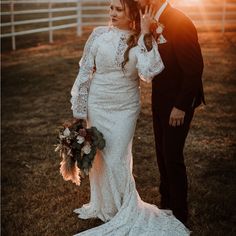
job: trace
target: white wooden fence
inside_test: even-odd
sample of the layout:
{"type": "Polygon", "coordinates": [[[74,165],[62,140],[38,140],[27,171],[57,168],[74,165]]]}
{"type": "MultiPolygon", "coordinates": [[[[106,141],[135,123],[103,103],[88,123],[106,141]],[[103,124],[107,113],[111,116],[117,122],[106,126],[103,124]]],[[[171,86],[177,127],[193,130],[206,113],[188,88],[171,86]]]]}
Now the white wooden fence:
{"type": "MultiPolygon", "coordinates": [[[[77,27],[77,35],[82,35],[83,26],[87,26],[104,25],[108,23],[108,18],[109,0],[32,0],[20,0],[16,1],[12,0],[3,0],[1,3],[1,16],[2,20],[1,25],[1,38],[11,37],[12,43],[12,49],[16,50],[16,36],[44,32],[49,32],[49,42],[53,42],[53,31],[66,28],[77,27]],[[39,24],[47,24],[47,27],[37,27],[34,25],[39,24]],[[26,25],[31,26],[31,29],[24,29],[26,25]],[[73,23],[64,23],[73,20],[73,23]],[[56,24],[56,22],[64,22],[61,24],[56,24]],[[8,20],[3,20],[5,16],[8,20]],[[27,18],[22,20],[22,17],[26,17],[27,18]],[[63,15],[56,16],[61,13],[63,15]],[[46,15],[48,17],[41,17],[46,15]]],[[[234,24],[236,27],[236,3],[222,0],[222,4],[218,5],[214,4],[204,4],[204,9],[201,8],[197,5],[188,4],[182,5],[179,4],[176,6],[186,12],[193,20],[197,24],[216,24],[221,25],[222,32],[225,32],[225,24],[234,24]],[[212,9],[204,13],[205,17],[201,17],[203,13],[202,11],[206,8],[212,9]]]]}

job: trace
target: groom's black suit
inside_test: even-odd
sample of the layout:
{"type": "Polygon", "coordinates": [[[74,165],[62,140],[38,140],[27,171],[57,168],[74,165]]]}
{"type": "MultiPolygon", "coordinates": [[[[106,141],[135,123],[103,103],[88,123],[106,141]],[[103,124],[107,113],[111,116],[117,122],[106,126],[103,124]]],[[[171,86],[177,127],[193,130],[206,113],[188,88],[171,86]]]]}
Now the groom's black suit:
{"type": "Polygon", "coordinates": [[[188,212],[187,201],[187,181],[186,168],[184,162],[183,150],[185,141],[194,112],[194,108],[200,105],[204,100],[203,88],[202,83],[203,61],[196,30],[190,19],[178,10],[173,8],[168,4],[158,21],[164,25],[163,35],[168,42],[157,45],[165,67],[162,73],[155,77],[152,83],[152,100],[153,124],[155,137],[157,160],[160,173],[160,179],[161,207],[172,209],[175,216],[180,220],[185,223],[187,219],[188,212]],[[175,107],[186,112],[185,116],[184,125],[175,127],[169,126],[169,119],[171,111],[173,107],[175,107]]]}

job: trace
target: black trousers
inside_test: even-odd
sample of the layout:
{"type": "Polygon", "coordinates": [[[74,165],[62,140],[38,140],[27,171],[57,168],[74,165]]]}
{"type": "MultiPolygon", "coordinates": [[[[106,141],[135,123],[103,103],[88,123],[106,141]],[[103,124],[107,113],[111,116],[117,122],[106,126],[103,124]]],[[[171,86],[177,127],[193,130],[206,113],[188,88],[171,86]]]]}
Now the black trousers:
{"type": "Polygon", "coordinates": [[[184,223],[186,223],[188,215],[187,192],[188,187],[186,169],[183,152],[185,142],[189,129],[190,124],[194,113],[194,109],[186,112],[183,126],[173,127],[169,125],[169,118],[171,111],[173,107],[172,105],[160,107],[156,107],[154,103],[152,106],[153,116],[153,125],[155,138],[156,152],[157,161],[159,169],[160,175],[160,184],[159,189],[161,196],[161,208],[167,209],[171,209],[176,217],[178,219],[184,223]]]}

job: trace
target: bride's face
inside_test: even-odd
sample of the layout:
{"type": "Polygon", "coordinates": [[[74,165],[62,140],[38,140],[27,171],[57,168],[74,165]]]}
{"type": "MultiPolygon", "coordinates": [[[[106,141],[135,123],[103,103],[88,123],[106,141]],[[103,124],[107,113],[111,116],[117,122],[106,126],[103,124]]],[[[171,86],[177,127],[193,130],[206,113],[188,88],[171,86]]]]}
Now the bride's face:
{"type": "Polygon", "coordinates": [[[131,21],[129,17],[129,10],[126,4],[125,7],[121,2],[120,0],[111,0],[110,9],[110,18],[112,25],[118,28],[123,29],[129,29],[131,21]]]}

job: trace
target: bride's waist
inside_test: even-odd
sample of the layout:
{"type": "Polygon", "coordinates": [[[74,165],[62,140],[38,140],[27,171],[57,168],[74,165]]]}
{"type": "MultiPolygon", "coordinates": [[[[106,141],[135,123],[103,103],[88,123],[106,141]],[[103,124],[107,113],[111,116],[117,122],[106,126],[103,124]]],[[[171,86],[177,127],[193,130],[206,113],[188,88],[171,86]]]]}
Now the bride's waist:
{"type": "Polygon", "coordinates": [[[103,105],[101,106],[107,105],[116,107],[120,107],[120,106],[124,107],[135,106],[139,106],[140,102],[140,92],[138,88],[132,89],[126,89],[126,91],[122,89],[112,89],[100,88],[100,86],[92,86],[90,87],[89,96],[89,104],[98,106],[103,105]]]}
{"type": "Polygon", "coordinates": [[[104,90],[115,90],[118,92],[125,92],[128,90],[134,90],[138,89],[139,85],[139,79],[134,77],[127,77],[123,74],[122,73],[118,73],[115,75],[111,73],[103,74],[101,74],[95,73],[93,78],[91,82],[91,86],[95,86],[99,89],[104,90]]]}
{"type": "Polygon", "coordinates": [[[92,80],[91,82],[90,89],[90,93],[94,93],[103,95],[104,94],[111,94],[115,96],[121,96],[119,95],[125,96],[129,96],[137,93],[138,91],[139,93],[139,87],[137,83],[132,83],[124,82],[126,83],[121,82],[117,83],[118,82],[107,81],[107,83],[103,82],[104,81],[92,80]]]}
{"type": "Polygon", "coordinates": [[[112,100],[117,101],[117,99],[121,101],[128,100],[126,99],[135,100],[140,99],[140,92],[138,88],[132,89],[122,90],[124,89],[111,89],[102,88],[95,86],[91,86],[89,92],[89,97],[94,97],[97,99],[103,99],[107,100],[108,99],[112,100]]]}

